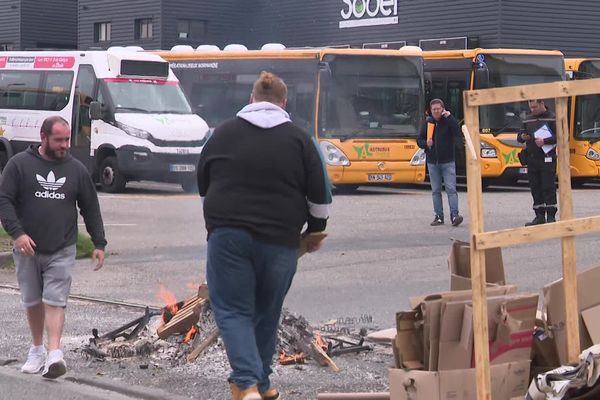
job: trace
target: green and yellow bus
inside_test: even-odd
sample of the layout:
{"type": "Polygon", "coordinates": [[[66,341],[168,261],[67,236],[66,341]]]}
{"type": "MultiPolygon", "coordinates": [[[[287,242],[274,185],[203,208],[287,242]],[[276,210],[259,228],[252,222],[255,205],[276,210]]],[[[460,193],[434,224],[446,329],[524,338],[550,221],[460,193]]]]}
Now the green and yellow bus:
{"type": "MultiPolygon", "coordinates": [[[[569,118],[570,161],[573,186],[578,186],[590,180],[600,177],[600,94],[570,97],[569,118]]],[[[600,58],[570,58],[565,60],[565,67],[567,79],[583,79],[600,78],[600,58]]]]}
{"type": "MultiPolygon", "coordinates": [[[[558,51],[552,51],[517,49],[479,49],[428,51],[423,52],[425,69],[426,99],[440,98],[445,101],[447,109],[451,111],[459,121],[463,121],[463,90],[491,88],[551,82],[565,79],[563,54],[558,51]]],[[[527,101],[481,107],[479,116],[481,145],[480,152],[482,176],[485,184],[495,181],[512,184],[521,178],[526,179],[527,168],[521,165],[517,156],[523,145],[517,142],[517,132],[522,128],[522,122],[529,111],[527,101]]],[[[459,149],[463,155],[457,157],[457,174],[464,176],[464,145],[459,149]]],[[[554,110],[554,100],[545,100],[550,109],[554,110]]]]}
{"type": "Polygon", "coordinates": [[[416,137],[424,114],[423,51],[412,46],[398,50],[321,48],[260,50],[235,49],[226,51],[214,50],[163,51],[157,53],[169,62],[196,112],[213,128],[221,122],[234,116],[248,102],[253,83],[261,71],[266,70],[275,73],[284,79],[289,89],[287,110],[294,122],[316,138],[324,156],[331,181],[338,189],[353,190],[360,185],[391,183],[420,183],[425,179],[425,154],[416,146],[416,137]]]}

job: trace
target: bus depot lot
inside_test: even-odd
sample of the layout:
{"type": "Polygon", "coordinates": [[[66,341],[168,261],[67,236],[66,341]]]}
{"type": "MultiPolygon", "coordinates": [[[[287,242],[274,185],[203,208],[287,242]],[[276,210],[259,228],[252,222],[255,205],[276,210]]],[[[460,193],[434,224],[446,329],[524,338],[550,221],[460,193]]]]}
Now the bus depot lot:
{"type": "MultiPolygon", "coordinates": [[[[357,321],[368,320],[367,328],[393,328],[395,312],[407,309],[409,296],[423,295],[450,289],[447,262],[452,238],[468,240],[468,217],[464,187],[459,194],[461,210],[465,215],[465,223],[456,229],[447,224],[437,227],[428,226],[433,219],[429,185],[367,188],[363,186],[355,194],[335,196],[328,228],[329,235],[321,251],[303,257],[285,305],[290,311],[302,315],[316,326],[330,320],[357,321]]],[[[173,185],[131,184],[122,195],[99,194],[109,243],[106,265],[100,272],[92,273],[89,260],[78,260],[72,289],[73,293],[106,299],[159,306],[163,303],[156,297],[161,283],[180,300],[194,293],[205,274],[206,237],[199,198],[195,195],[184,194],[173,185]]],[[[140,369],[138,363],[117,362],[89,363],[80,352],[67,351],[67,361],[73,368],[72,373],[103,377],[118,383],[141,385],[158,388],[195,399],[227,398],[226,367],[207,377],[198,367],[202,356],[193,364],[168,368],[140,369]]],[[[394,358],[381,356],[374,361],[362,354],[337,356],[334,360],[342,371],[336,374],[327,368],[307,367],[302,371],[290,366],[277,367],[273,382],[288,399],[316,398],[317,392],[387,391],[387,370],[394,358]]],[[[524,292],[540,292],[543,285],[561,277],[560,240],[531,245],[511,247],[503,251],[506,280],[524,292]]],[[[64,343],[69,350],[81,348],[91,336],[91,328],[99,328],[100,335],[142,315],[140,310],[76,301],[72,301],[68,309],[64,343]]],[[[492,187],[484,193],[486,230],[520,226],[532,218],[531,197],[526,186],[512,187],[492,187]]],[[[0,314],[3,331],[0,352],[3,358],[16,358],[23,362],[28,346],[28,335],[24,315],[15,292],[2,290],[0,298],[5,306],[0,314]]],[[[600,185],[590,185],[572,192],[576,217],[596,215],[600,185]]],[[[597,243],[600,235],[577,237],[577,259],[581,270],[598,265],[597,243]]],[[[0,269],[0,283],[15,285],[14,272],[0,269]]]]}

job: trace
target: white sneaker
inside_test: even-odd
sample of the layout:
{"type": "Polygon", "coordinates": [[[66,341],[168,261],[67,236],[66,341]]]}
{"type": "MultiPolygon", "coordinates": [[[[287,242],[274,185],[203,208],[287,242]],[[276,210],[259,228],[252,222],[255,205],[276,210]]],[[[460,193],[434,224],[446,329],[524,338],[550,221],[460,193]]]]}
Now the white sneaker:
{"type": "Polygon", "coordinates": [[[44,367],[47,355],[47,351],[43,345],[41,346],[31,346],[28,353],[27,359],[25,363],[21,368],[21,372],[31,374],[35,374],[39,373],[42,369],[44,367]]]}
{"type": "Polygon", "coordinates": [[[60,350],[54,350],[49,352],[42,375],[44,378],[51,379],[55,379],[65,374],[67,367],[63,357],[63,352],[60,350]]]}

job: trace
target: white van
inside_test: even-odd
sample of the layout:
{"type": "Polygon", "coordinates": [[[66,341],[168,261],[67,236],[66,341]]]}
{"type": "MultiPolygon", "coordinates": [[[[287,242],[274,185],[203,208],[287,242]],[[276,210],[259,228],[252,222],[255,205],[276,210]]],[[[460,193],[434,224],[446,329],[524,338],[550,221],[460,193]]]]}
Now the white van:
{"type": "Polygon", "coordinates": [[[13,154],[25,150],[31,143],[39,143],[40,127],[45,118],[58,114],[70,122],[72,129],[71,153],[86,165],[95,180],[106,192],[118,192],[123,190],[127,181],[142,180],[180,183],[187,192],[195,189],[195,170],[202,147],[207,139],[209,130],[205,121],[193,113],[187,100],[167,62],[157,55],[122,49],[106,51],[68,51],[0,52],[0,169],[13,154]]]}

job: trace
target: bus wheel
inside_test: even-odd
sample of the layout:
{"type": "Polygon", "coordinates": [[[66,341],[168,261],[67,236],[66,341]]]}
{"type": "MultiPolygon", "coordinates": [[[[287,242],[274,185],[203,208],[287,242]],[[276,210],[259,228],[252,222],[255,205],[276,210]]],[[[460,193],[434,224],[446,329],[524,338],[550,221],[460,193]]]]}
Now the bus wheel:
{"type": "Polygon", "coordinates": [[[198,193],[198,187],[197,182],[195,178],[190,178],[181,183],[182,189],[187,193],[198,193]]]}
{"type": "Polygon", "coordinates": [[[356,192],[359,186],[360,185],[336,185],[335,188],[335,193],[342,194],[350,194],[356,192]]]}
{"type": "Polygon", "coordinates": [[[111,193],[116,193],[121,192],[125,189],[126,181],[125,177],[123,175],[119,170],[117,160],[115,156],[110,156],[102,160],[100,167],[100,179],[101,189],[106,192],[111,193]]]}
{"type": "Polygon", "coordinates": [[[571,187],[574,189],[582,188],[585,183],[589,181],[588,180],[587,178],[571,178],[571,187]]]}

